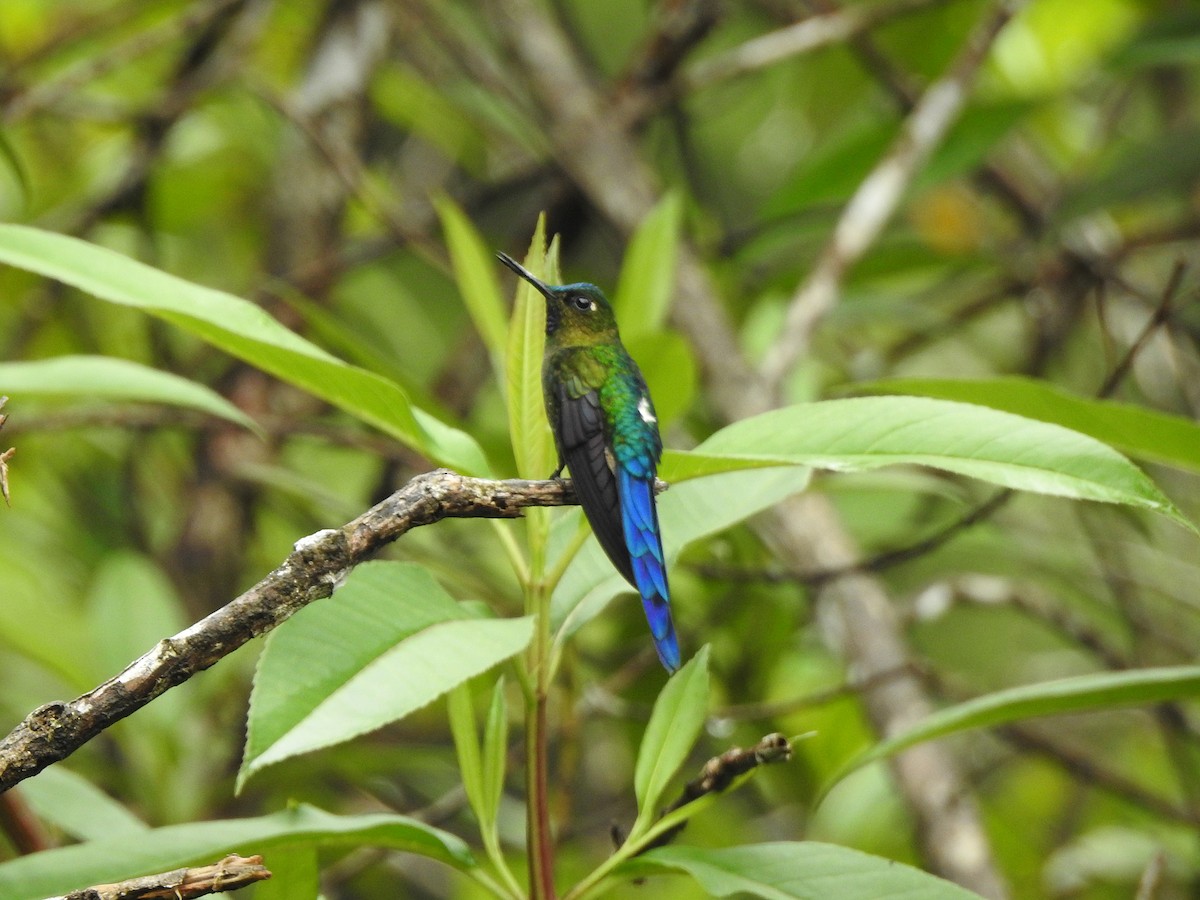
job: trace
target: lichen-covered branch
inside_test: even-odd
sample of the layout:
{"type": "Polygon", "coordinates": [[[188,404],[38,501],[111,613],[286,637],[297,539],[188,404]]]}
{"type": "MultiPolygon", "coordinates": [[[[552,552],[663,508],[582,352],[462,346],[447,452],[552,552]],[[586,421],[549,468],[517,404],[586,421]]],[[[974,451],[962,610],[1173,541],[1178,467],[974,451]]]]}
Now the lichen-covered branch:
{"type": "Polygon", "coordinates": [[[464,477],[444,469],[417,476],[387,499],[340,528],[323,530],[300,540],[280,566],[240,596],[178,634],[164,639],[116,676],[70,702],[52,701],[29,714],[0,744],[0,793],[65,757],[110,726],[139,709],[164,692],[208,668],[249,641],[273,629],[309,603],[330,596],[351,569],[412,529],[448,518],[516,518],[527,507],[574,505],[575,495],[570,481],[492,480],[464,477]]]}

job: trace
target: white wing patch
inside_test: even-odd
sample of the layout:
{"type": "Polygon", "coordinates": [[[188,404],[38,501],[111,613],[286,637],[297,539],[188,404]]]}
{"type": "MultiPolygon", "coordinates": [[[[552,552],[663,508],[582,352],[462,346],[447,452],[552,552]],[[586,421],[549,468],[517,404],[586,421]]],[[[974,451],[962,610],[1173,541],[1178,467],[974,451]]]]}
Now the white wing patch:
{"type": "Polygon", "coordinates": [[[655,423],[657,420],[654,414],[648,397],[643,396],[639,401],[637,409],[643,421],[647,423],[655,423]]]}

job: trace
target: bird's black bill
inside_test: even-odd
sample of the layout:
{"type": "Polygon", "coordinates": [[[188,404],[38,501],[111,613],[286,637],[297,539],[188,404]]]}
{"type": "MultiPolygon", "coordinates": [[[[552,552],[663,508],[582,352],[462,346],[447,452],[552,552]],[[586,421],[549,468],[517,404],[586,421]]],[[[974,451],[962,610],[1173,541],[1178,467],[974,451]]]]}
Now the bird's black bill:
{"type": "Polygon", "coordinates": [[[550,287],[545,283],[539,279],[523,266],[505,253],[499,252],[496,257],[509,268],[536,288],[544,296],[549,299],[553,297],[550,287]]]}

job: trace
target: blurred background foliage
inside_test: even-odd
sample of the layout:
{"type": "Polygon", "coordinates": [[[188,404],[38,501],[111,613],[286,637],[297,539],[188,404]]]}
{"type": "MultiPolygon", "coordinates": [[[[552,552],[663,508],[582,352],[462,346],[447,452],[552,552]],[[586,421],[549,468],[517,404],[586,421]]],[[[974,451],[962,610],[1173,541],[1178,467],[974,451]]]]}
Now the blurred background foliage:
{"type": "MultiPolygon", "coordinates": [[[[540,210],[561,239],[563,274],[613,289],[626,248],[622,233],[572,177],[501,20],[525,7],[502,0],[5,0],[0,11],[0,217],[84,237],[190,280],[247,297],[343,359],[396,379],[420,406],[468,429],[506,472],[512,467],[502,397],[454,281],[434,200],[451,196],[498,250],[525,248],[540,210]]],[[[1114,398],[1194,420],[1200,410],[1200,307],[1194,268],[1166,295],[1177,260],[1193,262],[1200,223],[1200,15],[1187,0],[1032,0],[997,38],[961,118],[909,186],[898,214],[846,282],[785,389],[790,401],[845,395],[879,379],[1029,376],[1093,397],[1155,314],[1161,326],[1141,345],[1114,398]]],[[[156,642],[223,604],[279,563],[297,538],[352,517],[430,464],[318,402],[157,321],[9,268],[0,269],[0,359],[96,353],[137,361],[210,385],[259,422],[267,439],[200,412],[69,398],[8,403],[12,507],[0,511],[0,716],[13,724],[39,704],[90,689],[156,642]]],[[[825,246],[842,207],[894,140],[907,107],[953,60],[989,5],[977,0],[751,0],[739,3],[556,0],[547,7],[610,108],[631,122],[642,157],[678,199],[683,232],[716,278],[739,345],[758,360],[778,334],[789,299],[825,246]],[[858,20],[868,23],[823,44],[736,72],[730,62],[747,41],[803,21],[858,20]]],[[[915,671],[939,703],[1062,675],[1193,660],[1200,631],[1196,539],[1170,523],[1116,509],[1022,495],[940,545],[880,571],[901,616],[915,671]]],[[[811,837],[921,864],[920,838],[884,767],[855,774],[814,812],[814,791],[871,733],[833,626],[815,615],[806,579],[744,527],[692,546],[671,577],[686,645],[713,644],[714,712],[695,762],[773,731],[808,734],[791,765],[774,767],[689,826],[684,841],[704,845],[811,837]]],[[[1013,897],[1130,897],[1140,879],[1163,897],[1190,897],[1200,881],[1200,723],[1187,705],[1014,724],[952,742],[1013,897]]],[[[334,811],[400,810],[470,834],[443,709],[430,708],[368,737],[268,769],[233,796],[255,644],[97,738],[64,766],[150,825],[258,813],[302,799],[334,811]]],[[[554,743],[564,873],[583,873],[607,852],[609,822],[632,819],[631,760],[660,681],[636,604],[620,602],[576,636],[555,703],[562,733],[554,743]]],[[[910,544],[950,526],[989,494],[984,486],[907,468],[817,478],[866,555],[910,544]]],[[[670,446],[692,447],[719,424],[704,383],[709,366],[672,326],[658,323],[629,344],[646,369],[670,446]]],[[[388,553],[430,565],[453,595],[519,606],[502,549],[484,524],[465,520],[413,532],[388,553]]],[[[405,857],[364,849],[325,861],[323,888],[329,897],[452,895],[444,873],[405,857]]],[[[53,839],[80,833],[67,823],[98,801],[77,785],[52,804],[48,787],[29,792],[53,839]]],[[[1152,464],[1150,473],[1187,515],[1200,514],[1197,472],[1152,464]]],[[[524,820],[513,798],[504,837],[520,845],[524,820]]]]}

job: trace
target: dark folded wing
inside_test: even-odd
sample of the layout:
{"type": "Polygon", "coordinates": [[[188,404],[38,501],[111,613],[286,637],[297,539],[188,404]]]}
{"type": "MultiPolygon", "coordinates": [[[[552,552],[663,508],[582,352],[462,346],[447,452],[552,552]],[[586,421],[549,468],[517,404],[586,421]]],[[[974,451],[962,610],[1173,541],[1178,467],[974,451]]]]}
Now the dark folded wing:
{"type": "Polygon", "coordinates": [[[563,459],[569,469],[580,504],[600,544],[616,568],[631,585],[636,585],[630,556],[625,544],[617,482],[608,454],[603,413],[597,391],[590,391],[572,398],[565,386],[559,386],[558,431],[563,459]]]}

